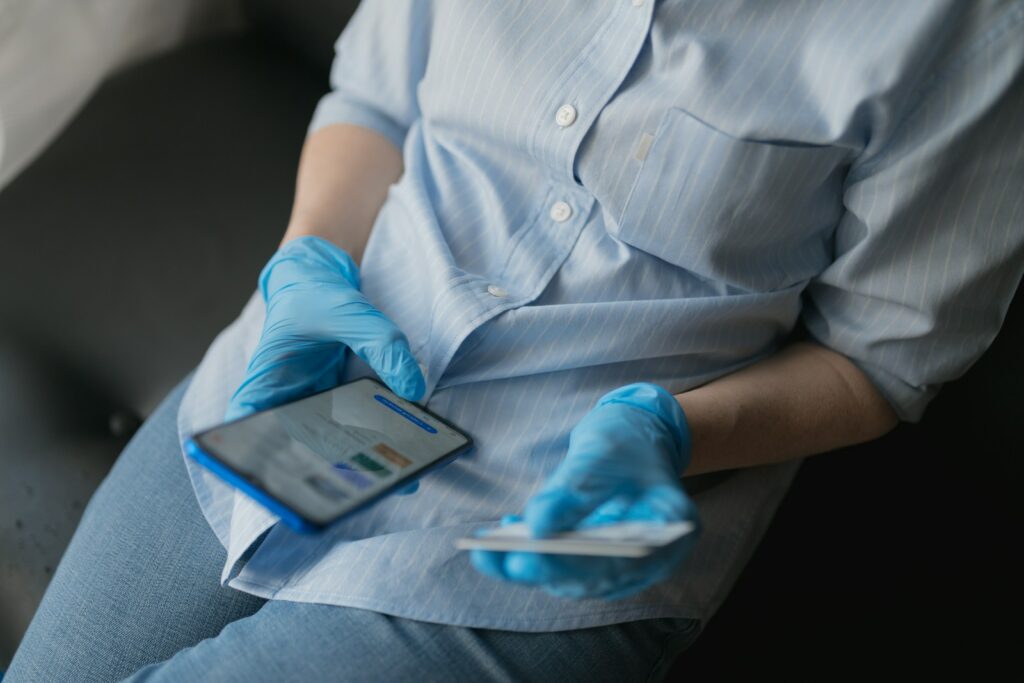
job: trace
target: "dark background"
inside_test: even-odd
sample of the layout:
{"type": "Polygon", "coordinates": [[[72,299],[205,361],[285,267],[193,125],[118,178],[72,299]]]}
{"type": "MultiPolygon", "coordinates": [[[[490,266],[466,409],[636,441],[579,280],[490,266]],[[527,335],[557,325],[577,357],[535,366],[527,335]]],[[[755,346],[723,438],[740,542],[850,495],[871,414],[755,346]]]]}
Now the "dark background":
{"type": "MultiPolygon", "coordinates": [[[[355,2],[251,0],[245,4],[246,30],[192,44],[132,67],[108,80],[56,142],[0,195],[0,274],[0,435],[0,669],[8,662],[89,496],[137,424],[197,361],[216,333],[235,317],[255,285],[256,275],[279,241],[288,217],[299,150],[316,100],[326,89],[332,46],[355,2]]],[[[768,674],[794,679],[829,679],[900,672],[917,676],[988,678],[1002,667],[1014,669],[1019,601],[1022,453],[1017,428],[1023,424],[1024,316],[1019,294],[996,343],[966,376],[944,388],[920,424],[901,426],[877,442],[807,459],[761,544],[726,602],[693,646],[678,659],[669,680],[730,681],[768,674]]]]}

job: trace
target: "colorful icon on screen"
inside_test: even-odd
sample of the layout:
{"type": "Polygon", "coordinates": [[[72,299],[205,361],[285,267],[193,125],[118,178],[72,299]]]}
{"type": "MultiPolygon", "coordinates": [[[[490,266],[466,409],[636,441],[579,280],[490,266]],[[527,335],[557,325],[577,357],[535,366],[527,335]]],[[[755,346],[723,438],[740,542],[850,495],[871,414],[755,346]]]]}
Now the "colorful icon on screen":
{"type": "Polygon", "coordinates": [[[311,475],[305,479],[313,488],[326,497],[336,500],[344,500],[349,496],[334,483],[319,475],[311,475]]]}
{"type": "Polygon", "coordinates": [[[340,462],[333,465],[335,471],[345,480],[354,486],[359,489],[364,489],[372,485],[372,481],[360,472],[354,470],[351,465],[345,462],[340,462]]]}
{"type": "Polygon", "coordinates": [[[351,457],[352,463],[361,469],[367,471],[380,478],[387,478],[391,473],[390,469],[365,454],[360,452],[351,457]]]}
{"type": "Polygon", "coordinates": [[[413,463],[394,449],[384,443],[377,443],[372,447],[373,451],[392,463],[401,468],[409,467],[413,463]]]}

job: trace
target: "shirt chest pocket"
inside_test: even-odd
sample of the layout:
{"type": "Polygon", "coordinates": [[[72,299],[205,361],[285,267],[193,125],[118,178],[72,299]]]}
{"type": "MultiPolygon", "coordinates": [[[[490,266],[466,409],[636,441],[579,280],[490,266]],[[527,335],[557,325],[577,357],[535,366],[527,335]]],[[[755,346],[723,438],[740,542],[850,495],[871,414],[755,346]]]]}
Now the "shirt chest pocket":
{"type": "Polygon", "coordinates": [[[815,276],[831,261],[831,237],[842,211],[842,187],[849,150],[838,147],[744,140],[714,129],[679,108],[669,108],[663,115],[618,217],[608,230],[621,241],[710,280],[746,290],[762,291],[787,287],[815,276]]]}

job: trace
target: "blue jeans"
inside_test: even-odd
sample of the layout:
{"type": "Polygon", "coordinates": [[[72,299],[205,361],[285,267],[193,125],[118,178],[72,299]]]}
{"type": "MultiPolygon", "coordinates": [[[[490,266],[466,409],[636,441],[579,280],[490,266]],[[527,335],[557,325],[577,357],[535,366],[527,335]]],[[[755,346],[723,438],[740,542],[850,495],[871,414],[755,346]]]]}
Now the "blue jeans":
{"type": "Polygon", "coordinates": [[[263,599],[220,585],[218,578],[226,553],[204,519],[193,494],[177,439],[176,414],[187,380],[174,389],[129,444],[94,495],[4,679],[4,683],[125,680],[136,681],[470,681],[637,681],[660,680],[675,659],[700,634],[699,620],[655,619],[561,632],[531,633],[458,627],[399,618],[361,609],[263,599]]]}

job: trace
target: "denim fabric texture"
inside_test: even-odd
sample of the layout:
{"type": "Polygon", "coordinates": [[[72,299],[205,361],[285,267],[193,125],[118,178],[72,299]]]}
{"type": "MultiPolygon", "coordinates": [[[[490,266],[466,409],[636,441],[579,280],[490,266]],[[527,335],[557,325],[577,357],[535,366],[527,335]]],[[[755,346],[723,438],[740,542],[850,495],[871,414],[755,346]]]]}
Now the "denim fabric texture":
{"type": "Polygon", "coordinates": [[[441,681],[462,680],[527,681],[540,680],[595,681],[658,680],[676,654],[699,635],[698,621],[666,618],[560,632],[535,633],[467,628],[410,620],[358,608],[262,599],[219,584],[218,576],[225,552],[199,511],[178,450],[174,420],[187,378],[169,396],[131,441],[87,507],[81,523],[5,676],[9,683],[79,683],[122,680],[135,681],[441,681]]]}

